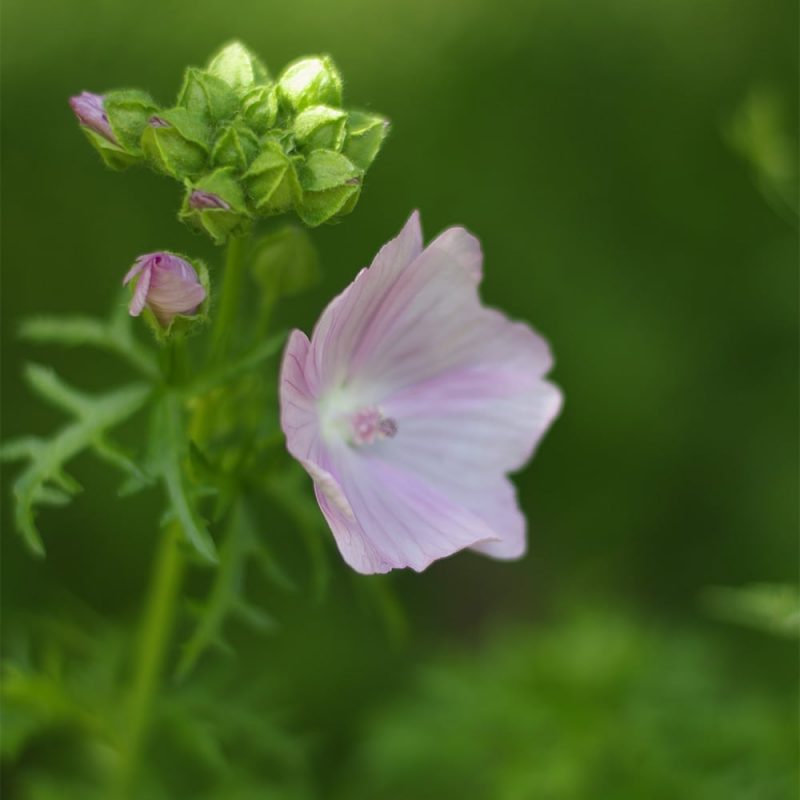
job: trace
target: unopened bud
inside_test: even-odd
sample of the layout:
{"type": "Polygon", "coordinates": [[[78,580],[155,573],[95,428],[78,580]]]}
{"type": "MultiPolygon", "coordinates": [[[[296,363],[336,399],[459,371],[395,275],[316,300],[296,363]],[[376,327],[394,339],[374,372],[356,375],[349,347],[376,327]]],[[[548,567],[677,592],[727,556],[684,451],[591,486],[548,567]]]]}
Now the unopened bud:
{"type": "Polygon", "coordinates": [[[224,80],[210,72],[189,67],[186,72],[183,85],[179,93],[177,105],[203,120],[208,124],[215,124],[231,119],[237,112],[239,105],[239,98],[235,89],[224,80]]]}
{"type": "Polygon", "coordinates": [[[305,58],[294,62],[285,68],[278,79],[279,96],[295,113],[314,105],[326,105],[337,107],[341,105],[342,97],[342,80],[338,71],[329,56],[305,58]]]}
{"type": "Polygon", "coordinates": [[[297,210],[302,220],[310,226],[317,226],[337,216],[342,216],[350,212],[356,205],[361,188],[362,172],[343,155],[334,151],[316,150],[306,159],[299,171],[302,194],[297,210]]]}
{"type": "Polygon", "coordinates": [[[138,258],[123,280],[123,285],[128,285],[133,279],[137,278],[134,291],[129,305],[129,313],[134,317],[138,316],[147,308],[151,311],[161,327],[168,330],[176,316],[193,316],[207,297],[207,291],[201,282],[195,269],[188,261],[172,253],[163,251],[146,254],[138,258]]]}
{"type": "Polygon", "coordinates": [[[294,133],[298,146],[308,151],[319,149],[340,150],[345,140],[347,114],[343,111],[328,106],[319,105],[308,108],[298,114],[294,121],[294,133]]]}
{"type": "Polygon", "coordinates": [[[141,137],[141,146],[143,154],[156,169],[179,179],[196,176],[205,169],[208,158],[207,150],[208,130],[201,120],[183,108],[175,108],[151,117],[141,137]]]}
{"type": "Polygon", "coordinates": [[[71,98],[69,102],[72,109],[81,125],[101,136],[113,144],[119,146],[119,143],[113,133],[104,105],[104,95],[87,92],[83,92],[71,98]]]}
{"type": "Polygon", "coordinates": [[[389,126],[388,120],[383,117],[362,112],[355,111],[348,114],[346,129],[346,136],[342,151],[345,156],[354,164],[365,172],[373,162],[379,151],[388,132],[389,126]]]}
{"type": "Polygon", "coordinates": [[[266,216],[280,213],[289,209],[294,205],[298,197],[300,189],[293,161],[286,155],[278,142],[273,140],[266,140],[262,150],[243,177],[248,192],[258,213],[266,216]]]}
{"type": "Polygon", "coordinates": [[[257,136],[250,130],[240,123],[234,123],[225,129],[221,134],[213,147],[211,159],[214,166],[231,166],[237,168],[240,172],[245,170],[253,160],[259,151],[259,142],[257,136]]]}
{"type": "Polygon", "coordinates": [[[255,133],[262,135],[275,125],[278,113],[278,99],[276,87],[269,85],[254,87],[247,91],[242,100],[241,114],[244,120],[255,133]]]}
{"type": "Polygon", "coordinates": [[[231,234],[241,234],[245,232],[250,221],[243,193],[233,167],[219,169],[187,186],[187,192],[179,218],[205,232],[218,244],[223,244],[231,234]]]}
{"type": "Polygon", "coordinates": [[[269,74],[267,68],[251,51],[238,41],[234,41],[225,46],[212,57],[207,68],[207,72],[221,79],[234,89],[241,92],[257,84],[266,84],[269,80],[269,74]]]}

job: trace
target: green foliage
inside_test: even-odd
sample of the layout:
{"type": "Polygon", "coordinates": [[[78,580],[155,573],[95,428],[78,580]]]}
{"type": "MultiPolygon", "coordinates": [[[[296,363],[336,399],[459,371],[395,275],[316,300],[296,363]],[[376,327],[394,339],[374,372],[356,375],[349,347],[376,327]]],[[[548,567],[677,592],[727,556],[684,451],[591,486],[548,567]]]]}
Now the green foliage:
{"type": "Polygon", "coordinates": [[[756,628],[775,635],[793,638],[800,638],[800,589],[796,586],[784,584],[765,584],[761,583],[737,588],[723,587],[712,587],[707,590],[704,598],[710,611],[719,618],[756,628]]]}
{"type": "Polygon", "coordinates": [[[466,800],[537,798],[580,800],[587,797],[664,800],[784,800],[797,784],[794,703],[755,684],[743,690],[730,673],[723,652],[688,634],[668,634],[628,622],[624,617],[592,615],[546,629],[512,631],[468,652],[438,659],[423,670],[410,697],[400,697],[365,727],[361,753],[354,760],[347,789],[340,797],[427,800],[454,796],[466,800]]]}
{"type": "Polygon", "coordinates": [[[84,394],[67,385],[51,369],[33,364],[27,367],[25,377],[31,389],[41,397],[72,416],[74,420],[49,439],[25,438],[6,443],[0,451],[3,460],[26,460],[30,462],[14,483],[16,527],[33,553],[43,556],[44,546],[35,524],[36,507],[46,505],[64,505],[81,487],[65,470],[66,463],[84,450],[90,449],[130,477],[145,479],[141,470],[108,436],[109,431],[126,420],[143,406],[151,389],[144,384],[134,384],[100,395],[84,394]]]}

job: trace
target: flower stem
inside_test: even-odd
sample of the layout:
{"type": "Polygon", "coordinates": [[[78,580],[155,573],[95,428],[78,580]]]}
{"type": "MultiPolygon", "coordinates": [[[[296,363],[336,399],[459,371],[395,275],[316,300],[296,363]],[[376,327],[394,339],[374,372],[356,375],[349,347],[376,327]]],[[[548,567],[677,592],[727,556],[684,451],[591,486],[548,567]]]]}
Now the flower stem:
{"type": "Polygon", "coordinates": [[[244,259],[247,237],[231,237],[228,243],[222,284],[219,303],[216,312],[212,332],[210,356],[212,361],[219,361],[224,357],[236,322],[243,282],[245,261],[244,259]]]}
{"type": "Polygon", "coordinates": [[[146,606],[137,654],[137,662],[129,699],[130,704],[126,722],[127,726],[123,742],[115,795],[118,800],[127,800],[132,794],[149,726],[153,706],[161,681],[167,648],[172,630],[176,611],[176,601],[180,588],[184,567],[184,558],[182,550],[182,531],[179,523],[173,521],[165,530],[160,544],[146,606]]]}

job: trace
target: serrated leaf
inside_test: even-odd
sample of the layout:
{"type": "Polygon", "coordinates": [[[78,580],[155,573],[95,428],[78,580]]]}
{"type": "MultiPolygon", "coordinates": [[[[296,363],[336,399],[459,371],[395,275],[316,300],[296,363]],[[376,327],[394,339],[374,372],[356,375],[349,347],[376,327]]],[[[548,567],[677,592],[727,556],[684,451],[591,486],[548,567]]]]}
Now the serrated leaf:
{"type": "Polygon", "coordinates": [[[157,377],[158,372],[154,356],[149,350],[135,339],[127,310],[124,303],[119,303],[109,322],[82,316],[69,316],[59,317],[41,316],[29,318],[23,322],[20,328],[20,336],[28,341],[45,344],[55,344],[68,347],[91,346],[121,356],[145,376],[152,378],[157,377]]]}
{"type": "Polygon", "coordinates": [[[232,614],[247,616],[249,624],[263,627],[267,624],[268,616],[245,604],[243,598],[245,569],[248,558],[253,551],[254,539],[254,529],[244,500],[240,499],[231,511],[224,541],[220,549],[218,566],[211,589],[205,602],[201,604],[197,626],[184,646],[176,671],[176,678],[181,679],[186,677],[206,650],[222,640],[222,632],[226,619],[232,614]]]}
{"type": "Polygon", "coordinates": [[[75,413],[78,418],[49,440],[21,440],[8,446],[7,451],[16,456],[22,456],[22,450],[27,448],[30,462],[14,483],[13,490],[16,499],[15,524],[33,553],[43,556],[44,548],[34,521],[36,506],[41,504],[41,498],[52,501],[54,485],[67,495],[80,491],[81,486],[64,471],[64,465],[78,453],[93,446],[103,432],[118,425],[138,410],[144,403],[149,393],[149,387],[136,384],[98,396],[78,392],[65,384],[50,370],[43,368],[28,369],[28,379],[41,395],[58,405],[75,413]]]}
{"type": "Polygon", "coordinates": [[[51,368],[36,364],[27,364],[24,371],[24,377],[31,389],[43,399],[68,413],[81,417],[91,414],[93,410],[91,397],[74,389],[63,382],[51,368]]]}

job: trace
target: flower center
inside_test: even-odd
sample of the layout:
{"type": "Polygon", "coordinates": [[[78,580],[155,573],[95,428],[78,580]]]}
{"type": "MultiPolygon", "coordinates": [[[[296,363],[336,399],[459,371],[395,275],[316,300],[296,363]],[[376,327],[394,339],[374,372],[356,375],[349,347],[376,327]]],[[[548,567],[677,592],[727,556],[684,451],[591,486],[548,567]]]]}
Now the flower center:
{"type": "Polygon", "coordinates": [[[391,438],[396,435],[398,428],[397,422],[392,418],[384,416],[378,407],[368,407],[359,410],[349,416],[350,442],[356,445],[367,445],[386,438],[391,438]]]}

